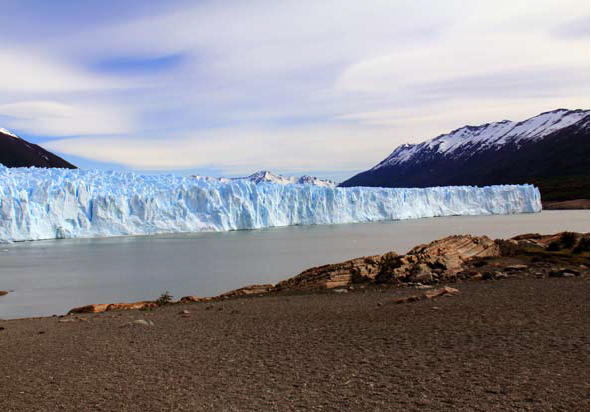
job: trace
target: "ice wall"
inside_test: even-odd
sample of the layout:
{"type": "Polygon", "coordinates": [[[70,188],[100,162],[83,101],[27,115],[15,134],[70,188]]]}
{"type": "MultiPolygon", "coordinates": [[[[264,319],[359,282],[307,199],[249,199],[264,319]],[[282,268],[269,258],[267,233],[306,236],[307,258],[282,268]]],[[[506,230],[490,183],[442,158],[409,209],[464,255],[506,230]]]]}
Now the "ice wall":
{"type": "Polygon", "coordinates": [[[220,231],[306,224],[329,224],[458,215],[507,214],[542,211],[539,190],[532,185],[508,185],[479,188],[466,186],[418,189],[398,188],[330,188],[307,185],[286,185],[243,181],[221,182],[170,175],[142,175],[130,172],[29,168],[7,168],[0,165],[0,241],[15,241],[83,237],[96,237],[180,232],[220,231]]]}

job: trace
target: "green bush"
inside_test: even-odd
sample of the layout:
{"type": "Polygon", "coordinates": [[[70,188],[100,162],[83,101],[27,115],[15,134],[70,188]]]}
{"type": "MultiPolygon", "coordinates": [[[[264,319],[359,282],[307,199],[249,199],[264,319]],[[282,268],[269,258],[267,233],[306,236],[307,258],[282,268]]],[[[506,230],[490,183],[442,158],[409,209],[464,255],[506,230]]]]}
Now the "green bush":
{"type": "Polygon", "coordinates": [[[159,306],[163,306],[172,303],[173,297],[167,290],[166,292],[161,294],[159,298],[156,300],[156,304],[159,306]]]}

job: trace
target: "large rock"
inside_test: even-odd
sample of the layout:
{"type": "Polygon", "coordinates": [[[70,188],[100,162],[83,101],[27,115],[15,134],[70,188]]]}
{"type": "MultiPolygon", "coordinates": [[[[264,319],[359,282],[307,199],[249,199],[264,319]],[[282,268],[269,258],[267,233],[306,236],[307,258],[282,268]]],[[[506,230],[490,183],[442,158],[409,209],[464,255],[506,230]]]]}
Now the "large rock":
{"type": "Polygon", "coordinates": [[[485,236],[475,237],[468,235],[454,235],[423,245],[416,246],[403,256],[392,256],[384,255],[381,260],[382,264],[379,275],[376,280],[383,283],[388,283],[402,281],[414,281],[420,278],[426,281],[432,272],[440,272],[442,277],[453,277],[461,270],[464,263],[470,259],[477,257],[492,257],[501,255],[501,249],[497,242],[485,236]]]}
{"type": "Polygon", "coordinates": [[[363,257],[354,259],[339,263],[320,266],[308,269],[296,276],[278,283],[275,287],[276,290],[304,290],[333,288],[345,286],[354,283],[360,283],[366,281],[373,281],[378,274],[381,266],[382,256],[378,255],[375,256],[363,257]]]}
{"type": "Polygon", "coordinates": [[[74,308],[69,311],[68,314],[87,313],[99,313],[114,310],[132,310],[139,309],[154,308],[158,306],[155,302],[151,301],[141,301],[143,302],[125,303],[101,304],[93,304],[74,308]]]}
{"type": "Polygon", "coordinates": [[[260,294],[266,293],[270,291],[275,287],[271,284],[257,284],[255,285],[251,285],[231,291],[225,293],[219,296],[219,298],[227,298],[237,296],[251,295],[260,294]]]}
{"type": "Polygon", "coordinates": [[[385,254],[358,258],[339,263],[316,267],[306,270],[298,275],[277,284],[274,290],[302,290],[336,288],[364,282],[386,283],[409,282],[430,282],[436,277],[453,277],[462,269],[462,265],[468,260],[475,257],[501,256],[501,249],[497,243],[486,236],[476,237],[468,235],[457,235],[438,240],[425,245],[420,245],[414,248],[405,255],[401,255],[391,252],[385,254]]]}

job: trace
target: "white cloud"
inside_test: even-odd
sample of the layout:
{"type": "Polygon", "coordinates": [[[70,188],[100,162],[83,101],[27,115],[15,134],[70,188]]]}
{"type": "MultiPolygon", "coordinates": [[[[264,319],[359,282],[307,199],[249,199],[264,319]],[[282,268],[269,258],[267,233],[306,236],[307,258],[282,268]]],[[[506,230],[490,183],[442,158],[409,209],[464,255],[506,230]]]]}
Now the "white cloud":
{"type": "Polygon", "coordinates": [[[102,91],[106,89],[121,88],[124,84],[119,80],[105,76],[101,76],[87,72],[73,64],[69,64],[55,57],[43,53],[38,50],[31,50],[10,48],[0,45],[0,53],[2,60],[0,68],[0,89],[5,93],[56,93],[90,91],[102,91]]]}
{"type": "Polygon", "coordinates": [[[314,170],[334,171],[358,169],[378,161],[380,156],[391,149],[391,141],[387,138],[388,131],[376,129],[369,137],[367,128],[361,129],[349,126],[332,126],[314,127],[307,126],[277,129],[216,129],[192,133],[190,137],[159,139],[93,137],[56,140],[44,144],[48,148],[66,154],[89,158],[100,161],[117,163],[136,169],[149,170],[184,169],[216,166],[229,175],[247,173],[257,169],[287,170],[298,172],[314,170]]]}
{"type": "Polygon", "coordinates": [[[129,115],[124,114],[120,111],[94,104],[82,104],[74,105],[53,101],[38,101],[24,101],[4,104],[0,104],[0,116],[5,117],[4,123],[10,128],[34,134],[43,134],[51,136],[85,135],[92,134],[119,134],[134,131],[134,123],[129,115]]]}
{"type": "Polygon", "coordinates": [[[414,50],[405,50],[368,59],[349,66],[335,82],[335,87],[338,91],[383,94],[402,93],[407,92],[407,88],[417,85],[448,81],[479,76],[500,76],[507,73],[517,73],[529,70],[569,69],[573,68],[588,69],[589,49],[587,42],[570,42],[560,41],[549,36],[541,39],[539,34],[519,35],[519,42],[515,41],[516,36],[509,34],[489,34],[472,37],[466,32],[443,41],[439,41],[414,50]]]}

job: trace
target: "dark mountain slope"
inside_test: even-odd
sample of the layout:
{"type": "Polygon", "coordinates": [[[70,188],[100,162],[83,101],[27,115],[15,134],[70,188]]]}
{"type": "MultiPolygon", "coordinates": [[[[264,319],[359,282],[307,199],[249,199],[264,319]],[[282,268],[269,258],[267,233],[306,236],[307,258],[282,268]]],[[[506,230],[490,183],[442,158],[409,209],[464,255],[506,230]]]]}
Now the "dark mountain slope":
{"type": "Polygon", "coordinates": [[[76,167],[58,156],[50,152],[35,144],[30,143],[19,137],[3,129],[0,129],[0,164],[9,167],[32,167],[30,166],[49,168],[64,168],[75,169],[76,167]]]}

